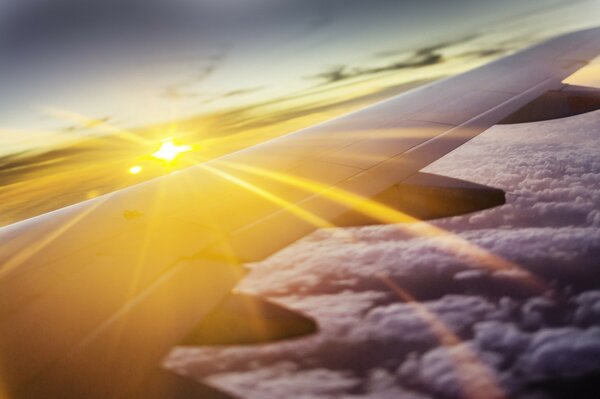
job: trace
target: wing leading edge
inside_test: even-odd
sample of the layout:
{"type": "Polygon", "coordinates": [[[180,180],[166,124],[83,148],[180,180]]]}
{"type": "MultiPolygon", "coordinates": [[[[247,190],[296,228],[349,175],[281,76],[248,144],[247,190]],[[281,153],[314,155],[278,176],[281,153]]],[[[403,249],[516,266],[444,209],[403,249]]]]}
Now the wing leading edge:
{"type": "Polygon", "coordinates": [[[127,398],[135,391],[173,345],[183,340],[225,298],[243,275],[242,262],[263,259],[286,245],[354,209],[361,198],[374,198],[547,92],[564,88],[562,81],[600,54],[600,28],[562,36],[462,75],[419,88],[360,111],[167,176],[0,229],[0,366],[5,387],[17,397],[127,398]]]}

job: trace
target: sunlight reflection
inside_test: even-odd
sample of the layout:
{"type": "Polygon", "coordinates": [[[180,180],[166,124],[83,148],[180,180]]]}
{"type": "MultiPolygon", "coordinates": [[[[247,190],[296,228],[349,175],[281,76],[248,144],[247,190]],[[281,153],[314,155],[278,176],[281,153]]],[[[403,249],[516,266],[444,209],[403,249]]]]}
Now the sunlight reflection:
{"type": "Polygon", "coordinates": [[[222,165],[242,171],[269,178],[312,193],[317,193],[330,200],[336,202],[387,224],[405,223],[409,222],[413,223],[410,233],[421,236],[434,238],[458,255],[463,256],[476,264],[494,271],[500,271],[514,277],[514,281],[525,286],[535,292],[544,292],[547,285],[539,278],[528,271],[458,236],[433,225],[410,216],[380,203],[334,186],[330,186],[316,181],[252,166],[223,161],[218,161],[222,165]]]}
{"type": "Polygon", "coordinates": [[[199,164],[199,166],[237,185],[246,189],[290,212],[318,228],[327,228],[334,227],[331,223],[315,214],[305,210],[298,206],[257,186],[207,164],[199,164]]]}
{"type": "MultiPolygon", "coordinates": [[[[34,239],[27,245],[22,245],[18,250],[5,260],[0,271],[0,277],[4,277],[21,265],[24,264],[31,258],[43,250],[61,237],[66,232],[78,224],[91,214],[107,200],[110,196],[105,196],[104,198],[100,198],[66,220],[61,224],[55,226],[52,230],[37,237],[33,236],[34,239]]],[[[15,244],[10,242],[7,244],[15,244]]]]}

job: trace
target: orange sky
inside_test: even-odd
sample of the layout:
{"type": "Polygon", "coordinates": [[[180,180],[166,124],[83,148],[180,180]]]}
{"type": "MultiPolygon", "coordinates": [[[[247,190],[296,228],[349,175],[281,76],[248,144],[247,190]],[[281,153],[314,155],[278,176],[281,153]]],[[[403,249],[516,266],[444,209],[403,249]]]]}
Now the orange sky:
{"type": "MultiPolygon", "coordinates": [[[[318,76],[303,76],[302,71],[294,70],[285,76],[273,76],[273,82],[288,81],[289,85],[278,83],[271,87],[248,87],[248,79],[227,83],[239,89],[199,99],[171,92],[164,96],[169,87],[163,87],[160,96],[143,89],[137,92],[126,85],[115,90],[115,86],[100,87],[96,93],[93,85],[79,94],[88,97],[107,93],[115,95],[97,103],[98,111],[89,113],[84,107],[65,107],[60,104],[34,104],[29,108],[31,124],[0,125],[0,141],[5,154],[0,160],[0,225],[4,225],[106,193],[189,165],[185,158],[207,159],[276,137],[357,109],[441,77],[457,74],[556,34],[591,24],[589,20],[578,20],[580,10],[573,5],[513,20],[500,21],[498,25],[469,35],[462,34],[441,38],[427,46],[408,47],[374,57],[366,46],[364,60],[343,66],[325,65],[318,76]],[[166,137],[173,137],[176,141],[193,147],[193,154],[183,154],[178,162],[167,165],[150,157],[166,137]],[[131,101],[129,110],[134,109],[135,118],[129,118],[121,110],[122,101],[131,101]],[[560,13],[566,20],[559,26],[547,23],[555,18],[560,13]],[[141,171],[133,176],[129,171],[133,165],[141,165],[141,171]],[[55,129],[39,128],[44,125],[54,125],[55,129]],[[143,124],[143,120],[164,122],[143,124]],[[125,88],[129,89],[125,96],[120,97],[125,88]]],[[[209,92],[201,83],[191,82],[182,92],[209,92]]],[[[267,83],[271,70],[269,65],[263,65],[267,83]]],[[[282,72],[276,66],[272,66],[273,75],[282,72]]]]}

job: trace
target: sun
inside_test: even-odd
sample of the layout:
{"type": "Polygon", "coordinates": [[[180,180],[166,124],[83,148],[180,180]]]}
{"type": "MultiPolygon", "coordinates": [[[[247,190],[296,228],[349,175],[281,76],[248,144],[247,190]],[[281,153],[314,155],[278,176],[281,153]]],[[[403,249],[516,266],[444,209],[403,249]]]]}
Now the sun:
{"type": "Polygon", "coordinates": [[[134,175],[138,174],[142,171],[142,167],[139,165],[134,165],[136,166],[132,166],[129,170],[129,173],[134,175]]]}
{"type": "Polygon", "coordinates": [[[178,145],[174,143],[170,138],[162,143],[160,147],[156,152],[152,153],[152,156],[157,159],[168,162],[172,162],[174,160],[182,153],[188,152],[192,150],[192,147],[188,145],[178,145]]]}

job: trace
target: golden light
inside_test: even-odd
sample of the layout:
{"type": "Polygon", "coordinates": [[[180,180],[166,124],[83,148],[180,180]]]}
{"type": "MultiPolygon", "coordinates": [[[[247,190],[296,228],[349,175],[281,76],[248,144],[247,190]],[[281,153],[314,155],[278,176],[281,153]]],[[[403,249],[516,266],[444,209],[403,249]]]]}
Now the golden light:
{"type": "Polygon", "coordinates": [[[143,168],[139,165],[135,165],[129,169],[129,173],[134,175],[139,174],[142,170],[143,168]]]}
{"type": "Polygon", "coordinates": [[[547,289],[544,280],[504,258],[499,257],[459,236],[446,231],[432,224],[426,223],[393,208],[373,200],[345,190],[316,181],[271,170],[224,161],[218,161],[224,166],[261,176],[311,192],[320,194],[332,201],[345,205],[350,209],[354,209],[386,224],[393,224],[410,222],[413,234],[437,239],[446,243],[448,247],[477,264],[495,271],[509,271],[520,278],[518,282],[537,292],[543,292],[547,289]]]}
{"type": "Polygon", "coordinates": [[[188,152],[192,150],[192,147],[188,145],[177,145],[170,139],[163,142],[158,150],[152,154],[153,157],[163,161],[170,162],[174,160],[182,153],[188,152]]]}
{"type": "Polygon", "coordinates": [[[271,202],[292,213],[319,228],[331,228],[335,226],[326,220],[308,211],[307,211],[293,203],[286,200],[260,187],[206,164],[200,164],[201,167],[249,191],[254,193],[270,202],[271,202]]]}

